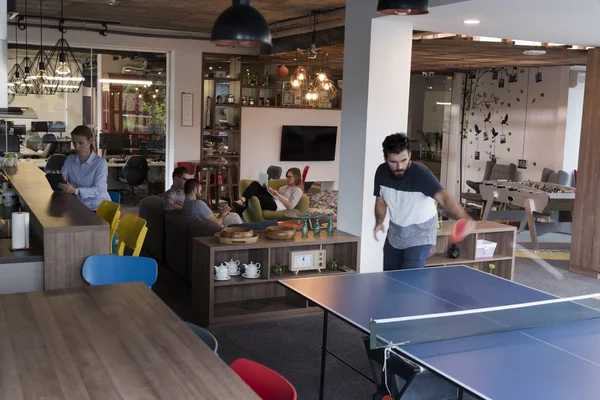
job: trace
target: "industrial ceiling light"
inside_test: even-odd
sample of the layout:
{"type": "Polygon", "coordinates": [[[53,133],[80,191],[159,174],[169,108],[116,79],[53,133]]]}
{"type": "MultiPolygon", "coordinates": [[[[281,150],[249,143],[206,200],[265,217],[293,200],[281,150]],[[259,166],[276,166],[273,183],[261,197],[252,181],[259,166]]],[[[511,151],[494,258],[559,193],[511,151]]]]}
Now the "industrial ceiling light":
{"type": "Polygon", "coordinates": [[[378,0],[377,12],[384,14],[395,15],[414,15],[429,14],[429,0],[378,0]]]}
{"type": "Polygon", "coordinates": [[[260,12],[252,6],[252,0],[232,0],[232,5],[219,15],[213,26],[210,40],[217,44],[229,46],[255,47],[268,45],[272,47],[272,41],[271,34],[268,23],[260,12]]]}

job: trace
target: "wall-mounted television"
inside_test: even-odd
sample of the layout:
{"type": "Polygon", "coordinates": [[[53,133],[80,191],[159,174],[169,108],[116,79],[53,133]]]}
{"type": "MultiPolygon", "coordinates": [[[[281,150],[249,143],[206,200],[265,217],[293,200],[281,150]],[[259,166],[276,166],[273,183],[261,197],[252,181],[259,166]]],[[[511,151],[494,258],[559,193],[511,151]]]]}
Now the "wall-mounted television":
{"type": "Polygon", "coordinates": [[[337,126],[291,126],[283,125],[282,130],[280,161],[331,161],[335,160],[336,145],[337,137],[337,126]]]}

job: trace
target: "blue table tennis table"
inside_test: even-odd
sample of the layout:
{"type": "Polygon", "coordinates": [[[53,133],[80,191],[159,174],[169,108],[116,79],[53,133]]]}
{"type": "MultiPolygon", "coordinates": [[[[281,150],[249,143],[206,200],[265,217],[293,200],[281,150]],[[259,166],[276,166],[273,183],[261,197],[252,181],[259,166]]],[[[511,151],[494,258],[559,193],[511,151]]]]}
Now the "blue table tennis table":
{"type": "MultiPolygon", "coordinates": [[[[573,399],[582,400],[600,399],[600,319],[590,319],[537,327],[407,345],[395,349],[404,357],[451,382],[463,391],[483,399],[506,400],[527,399],[573,399]]],[[[322,398],[325,381],[325,364],[327,353],[327,333],[328,315],[332,314],[365,333],[370,333],[370,320],[433,314],[558,299],[553,295],[464,266],[453,266],[373,273],[336,275],[325,277],[300,278],[280,281],[283,285],[316,304],[324,310],[320,398],[322,398]]]]}

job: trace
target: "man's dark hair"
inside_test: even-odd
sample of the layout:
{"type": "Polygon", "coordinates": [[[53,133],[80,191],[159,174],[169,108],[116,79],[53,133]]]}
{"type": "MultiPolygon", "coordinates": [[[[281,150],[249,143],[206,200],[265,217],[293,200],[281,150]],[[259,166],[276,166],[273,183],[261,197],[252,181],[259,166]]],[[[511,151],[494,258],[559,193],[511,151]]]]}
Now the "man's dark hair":
{"type": "Polygon", "coordinates": [[[410,154],[410,141],[405,133],[397,133],[387,136],[382,145],[385,158],[387,158],[389,154],[398,154],[405,150],[407,150],[410,154]]]}
{"type": "Polygon", "coordinates": [[[173,170],[172,177],[173,179],[177,177],[183,177],[183,175],[188,173],[187,168],[180,166],[181,167],[177,167],[173,170]]]}
{"type": "Polygon", "coordinates": [[[200,182],[194,179],[188,179],[185,183],[184,187],[184,191],[185,195],[191,194],[194,190],[200,186],[200,182]]]}

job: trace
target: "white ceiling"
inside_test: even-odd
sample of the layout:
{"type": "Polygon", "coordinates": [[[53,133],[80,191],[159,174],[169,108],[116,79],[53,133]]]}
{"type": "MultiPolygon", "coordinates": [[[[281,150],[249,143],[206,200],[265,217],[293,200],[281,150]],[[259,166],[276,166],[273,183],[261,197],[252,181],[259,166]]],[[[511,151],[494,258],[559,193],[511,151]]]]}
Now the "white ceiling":
{"type": "Polygon", "coordinates": [[[452,4],[435,6],[445,1],[432,0],[429,14],[420,16],[400,17],[411,19],[416,30],[427,30],[436,32],[495,37],[517,40],[535,41],[595,47],[600,45],[600,0],[477,0],[463,1],[452,4]],[[481,21],[480,25],[468,26],[462,22],[466,19],[477,19],[481,21]]]}

